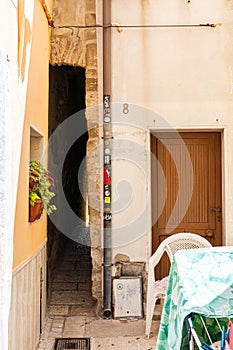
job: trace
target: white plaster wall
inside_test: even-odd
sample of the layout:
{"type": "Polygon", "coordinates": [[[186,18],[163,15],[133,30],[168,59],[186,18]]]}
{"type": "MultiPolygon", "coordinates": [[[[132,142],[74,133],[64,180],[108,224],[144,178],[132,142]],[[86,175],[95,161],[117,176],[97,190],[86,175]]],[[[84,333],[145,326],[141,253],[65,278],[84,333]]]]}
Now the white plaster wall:
{"type": "MultiPolygon", "coordinates": [[[[8,64],[10,77],[9,78],[9,83],[11,103],[12,120],[11,122],[14,127],[12,129],[12,133],[9,137],[8,143],[13,143],[17,136],[19,120],[16,105],[18,93],[18,83],[17,60],[17,44],[18,40],[17,11],[17,0],[2,0],[0,3],[0,26],[2,33],[0,36],[0,51],[3,56],[4,61],[8,64]]],[[[16,193],[18,176],[17,175],[17,171],[15,171],[15,175],[12,181],[13,192],[16,193]]],[[[16,162],[15,153],[19,153],[18,149],[20,149],[19,144],[15,142],[13,154],[14,160],[16,162]]],[[[15,194],[14,199],[15,201],[15,194]]]]}
{"type": "Polygon", "coordinates": [[[14,60],[17,59],[17,47],[16,45],[12,45],[12,43],[9,39],[13,39],[13,43],[18,41],[17,40],[17,11],[16,9],[17,1],[3,0],[1,0],[0,7],[0,12],[1,28],[4,28],[4,32],[8,34],[6,35],[1,35],[0,38],[0,48],[5,51],[6,54],[8,54],[9,58],[14,60]]]}
{"type": "Polygon", "coordinates": [[[0,215],[1,229],[0,252],[0,348],[3,350],[8,350],[8,320],[10,303],[11,281],[12,262],[13,240],[13,231],[15,208],[15,204],[17,185],[17,175],[18,167],[13,156],[15,149],[20,148],[14,141],[14,130],[17,110],[15,104],[17,93],[17,45],[12,44],[17,42],[17,20],[15,2],[4,0],[0,2],[0,28],[1,32],[0,41],[0,156],[1,160],[0,165],[0,215]]]}
{"type": "MultiPolygon", "coordinates": [[[[233,1],[211,0],[202,1],[198,0],[189,2],[177,0],[112,0],[112,23],[138,25],[155,24],[202,24],[207,23],[222,24],[214,27],[144,28],[122,28],[122,31],[112,28],[112,101],[121,103],[113,111],[113,121],[123,123],[123,130],[114,125],[114,143],[120,138],[130,138],[134,137],[144,150],[150,148],[148,134],[150,129],[156,129],[173,127],[178,130],[223,130],[223,229],[225,244],[233,244],[233,187],[232,183],[233,173],[233,102],[233,48],[232,44],[233,32],[233,1]],[[137,125],[139,129],[144,127],[144,136],[138,135],[127,123],[137,125]],[[123,113],[123,103],[130,103],[128,115],[123,113]],[[145,108],[144,112],[135,104],[145,108]]],[[[141,163],[136,166],[128,165],[125,152],[118,149],[117,157],[123,160],[117,159],[113,161],[113,214],[117,195],[114,188],[119,181],[127,175],[128,180],[137,191],[133,193],[134,199],[126,209],[114,213],[113,224],[115,238],[121,234],[120,222],[123,226],[129,223],[136,212],[144,212],[145,200],[150,201],[150,167],[148,154],[146,150],[144,156],[144,169],[148,169],[146,176],[140,176],[141,163]]],[[[122,246],[116,245],[113,255],[119,252],[129,255],[132,260],[146,260],[150,254],[150,229],[141,238],[137,237],[134,243],[122,246]]],[[[142,221],[148,222],[150,218],[150,210],[143,213],[142,221]]]]}
{"type": "MultiPolygon", "coordinates": [[[[1,111],[1,131],[0,135],[1,145],[1,165],[0,194],[1,200],[0,205],[1,219],[0,264],[0,333],[0,346],[2,350],[8,349],[8,320],[10,304],[12,275],[13,243],[13,236],[16,198],[17,193],[18,177],[24,116],[26,97],[30,51],[30,45],[27,45],[26,52],[24,81],[18,75],[18,67],[17,63],[18,55],[18,13],[17,8],[18,4],[18,0],[1,0],[0,5],[0,28],[1,32],[0,41],[0,70],[1,80],[0,89],[1,111]]],[[[31,25],[33,17],[34,1],[26,0],[24,3],[24,8],[25,16],[31,25]]]]}

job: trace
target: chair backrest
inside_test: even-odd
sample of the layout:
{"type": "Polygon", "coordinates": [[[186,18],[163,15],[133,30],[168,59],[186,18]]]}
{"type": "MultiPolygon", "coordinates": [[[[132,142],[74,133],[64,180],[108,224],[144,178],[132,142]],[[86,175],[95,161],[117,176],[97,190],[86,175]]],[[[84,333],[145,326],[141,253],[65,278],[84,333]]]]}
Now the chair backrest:
{"type": "Polygon", "coordinates": [[[170,236],[160,243],[159,247],[157,249],[154,254],[150,257],[149,262],[149,266],[154,268],[157,265],[161,258],[165,251],[166,251],[171,262],[175,253],[179,250],[184,249],[190,249],[199,248],[212,247],[212,246],[209,241],[206,240],[206,239],[199,235],[192,233],[178,233],[170,236]]]}

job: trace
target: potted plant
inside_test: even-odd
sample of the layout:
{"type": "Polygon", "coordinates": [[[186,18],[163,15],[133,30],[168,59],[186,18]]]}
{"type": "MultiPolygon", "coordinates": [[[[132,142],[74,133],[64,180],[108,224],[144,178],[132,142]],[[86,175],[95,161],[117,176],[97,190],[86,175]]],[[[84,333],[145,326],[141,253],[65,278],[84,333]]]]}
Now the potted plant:
{"type": "Polygon", "coordinates": [[[29,170],[29,222],[33,222],[37,219],[39,219],[44,209],[49,215],[56,210],[56,206],[50,203],[51,199],[55,196],[55,193],[50,190],[54,187],[54,180],[49,174],[48,170],[46,170],[40,162],[34,160],[30,161],[29,170]]]}

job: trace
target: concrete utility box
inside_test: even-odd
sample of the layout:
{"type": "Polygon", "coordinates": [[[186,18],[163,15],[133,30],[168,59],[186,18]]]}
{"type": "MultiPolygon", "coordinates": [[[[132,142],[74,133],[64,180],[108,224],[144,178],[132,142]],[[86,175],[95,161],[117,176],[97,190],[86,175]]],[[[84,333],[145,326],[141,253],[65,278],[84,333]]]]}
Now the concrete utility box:
{"type": "Polygon", "coordinates": [[[132,276],[122,277],[113,279],[113,298],[114,314],[114,318],[143,318],[142,303],[142,278],[137,276],[138,277],[132,276]]]}

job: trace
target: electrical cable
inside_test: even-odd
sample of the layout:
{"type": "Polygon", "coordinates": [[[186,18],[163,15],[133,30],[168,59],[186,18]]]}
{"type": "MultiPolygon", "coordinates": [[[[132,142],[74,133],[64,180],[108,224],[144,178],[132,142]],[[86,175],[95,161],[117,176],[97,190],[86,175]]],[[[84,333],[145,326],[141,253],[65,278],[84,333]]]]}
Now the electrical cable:
{"type": "Polygon", "coordinates": [[[183,27],[210,27],[214,28],[221,25],[221,23],[216,23],[186,24],[158,24],[138,25],[132,25],[118,24],[112,23],[110,24],[105,24],[81,25],[70,25],[54,26],[54,29],[69,28],[69,29],[74,28],[92,29],[93,28],[169,28],[178,27],[176,28],[183,27]]]}

